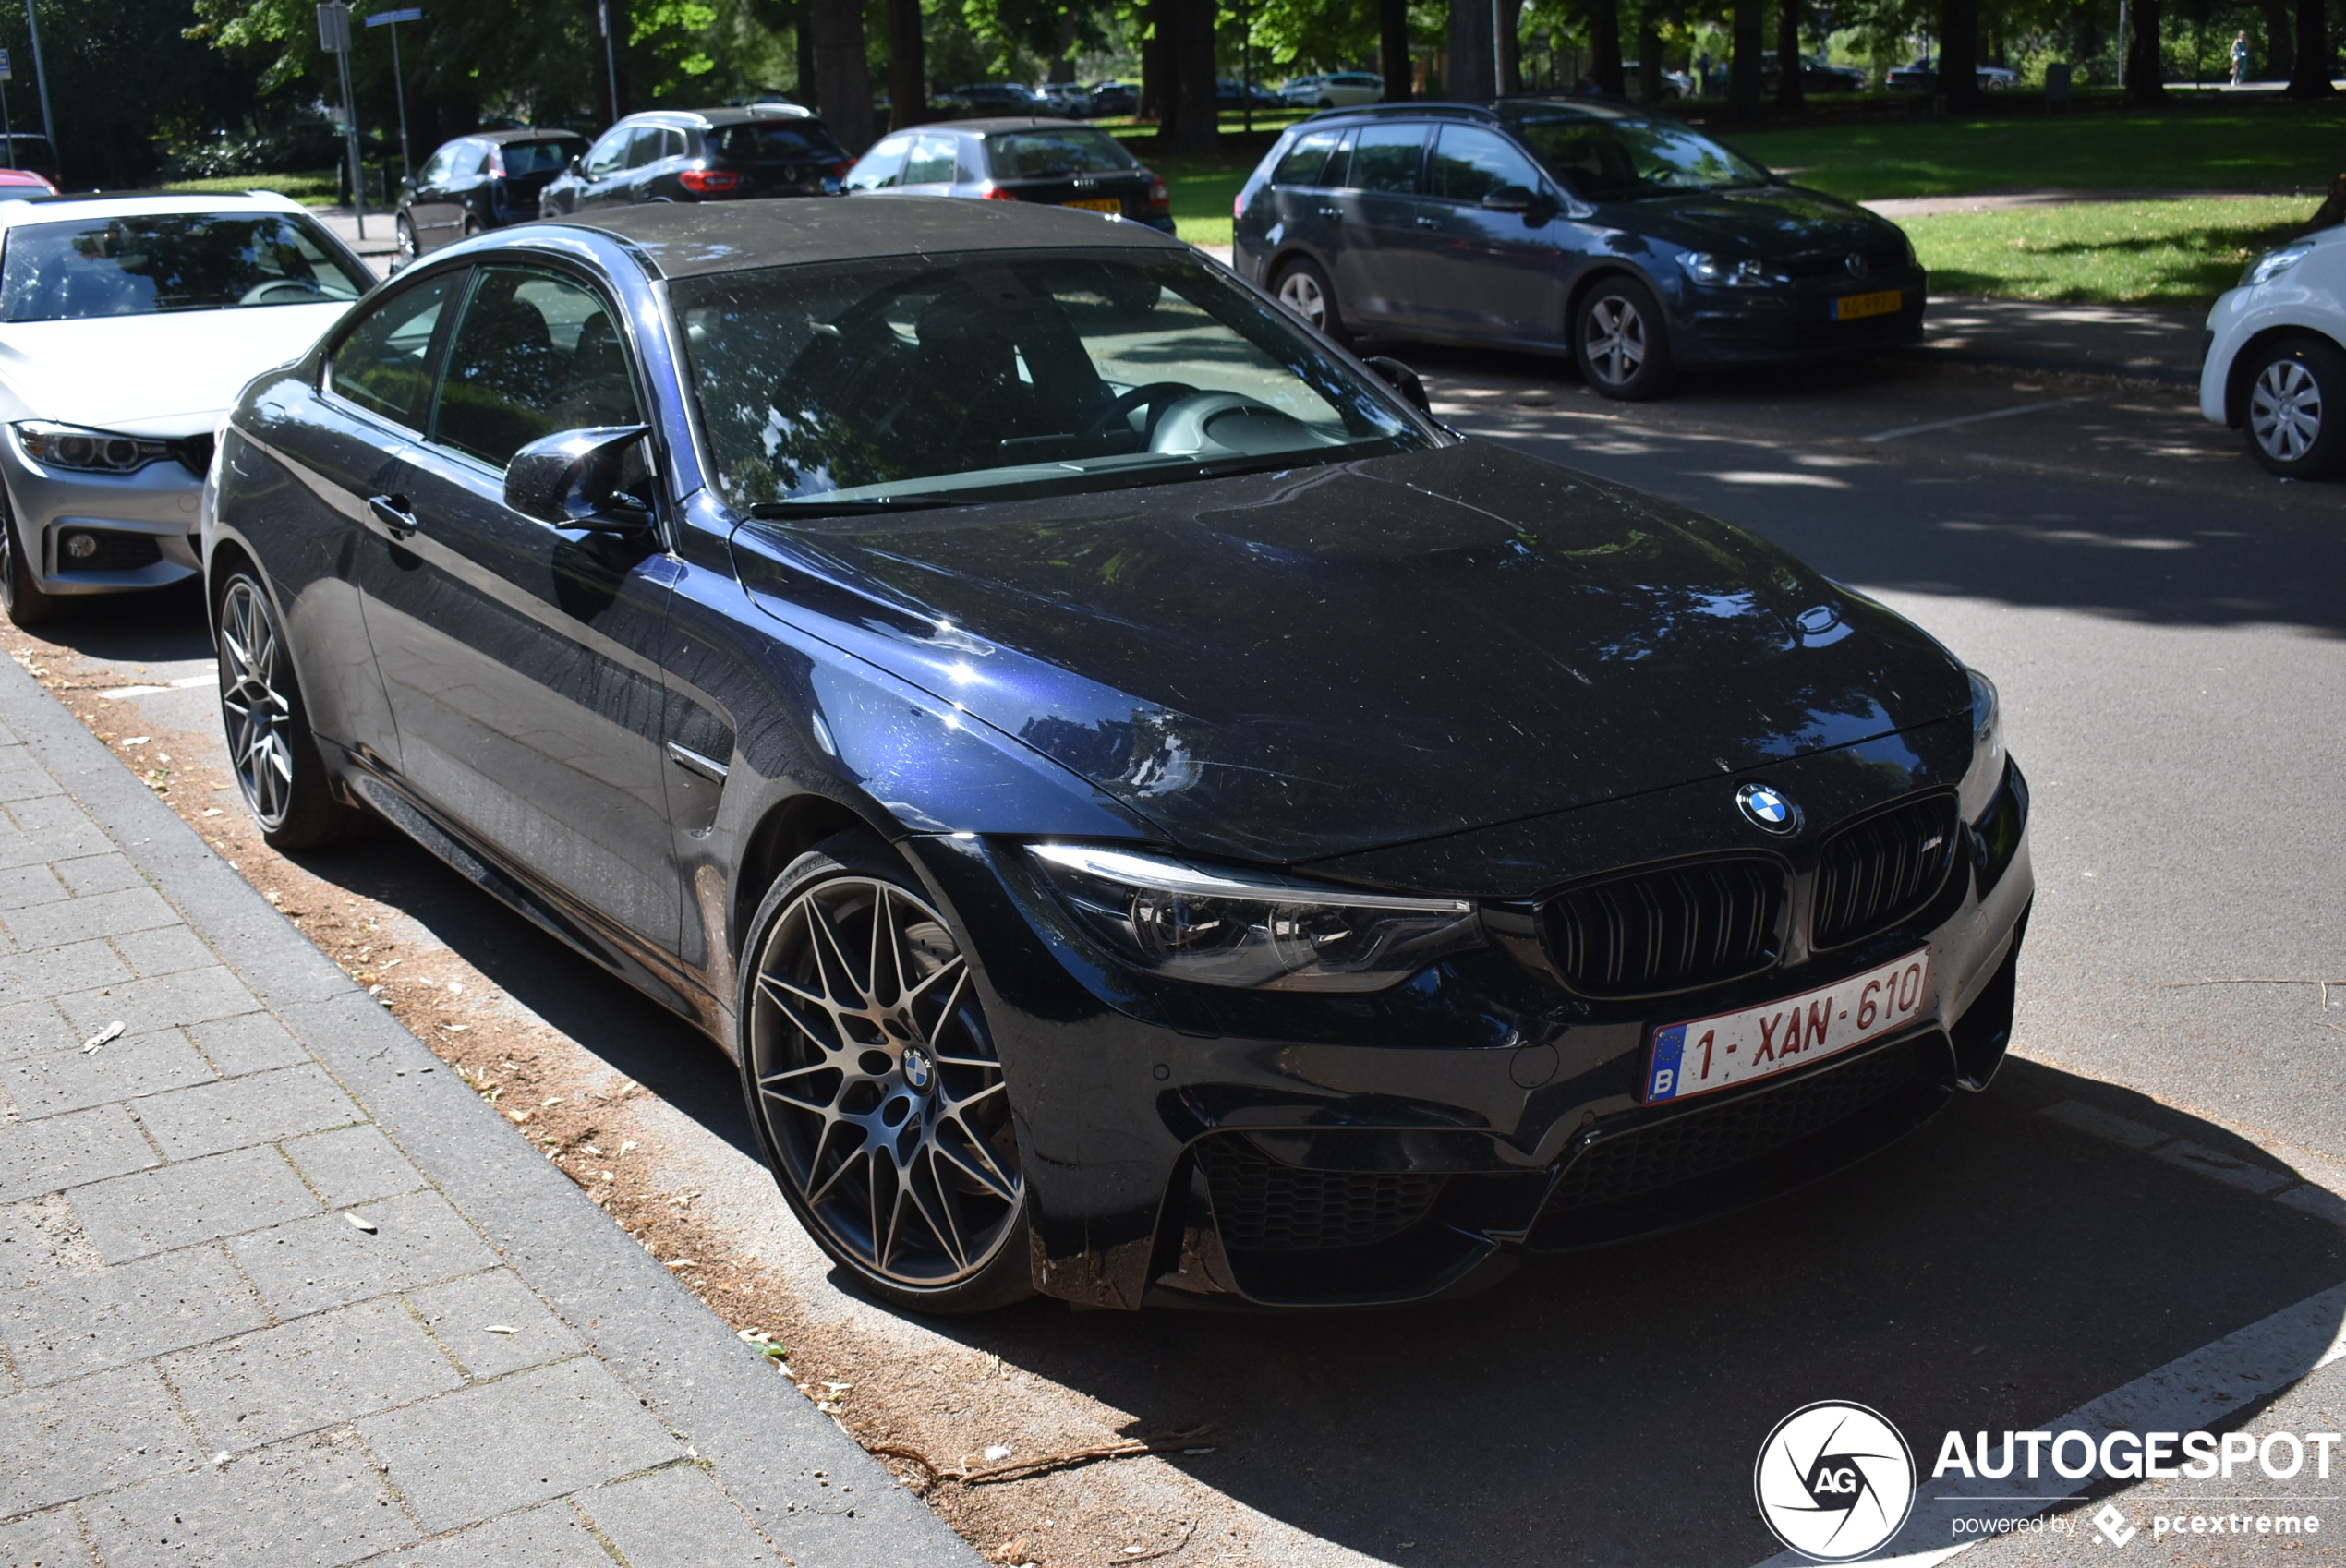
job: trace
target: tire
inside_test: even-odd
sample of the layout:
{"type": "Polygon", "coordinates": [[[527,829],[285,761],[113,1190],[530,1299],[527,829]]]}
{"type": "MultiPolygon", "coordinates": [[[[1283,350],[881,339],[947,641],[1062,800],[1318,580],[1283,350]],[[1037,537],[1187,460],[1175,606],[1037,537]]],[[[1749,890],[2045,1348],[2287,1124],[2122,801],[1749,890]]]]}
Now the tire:
{"type": "Polygon", "coordinates": [[[840,834],[794,860],[767,894],[749,929],[738,1011],[744,1097],[771,1171],[799,1222],[830,1259],[872,1295],[895,1308],[947,1316],[992,1310],[1032,1296],[1027,1192],[1007,1090],[964,955],[897,852],[870,833],[840,834]]]}
{"type": "Polygon", "coordinates": [[[1614,273],[1597,282],[1584,297],[1576,315],[1573,332],[1574,350],[1584,381],[1600,395],[1619,401],[1643,401],[1665,396],[1677,380],[1663,310],[1651,289],[1635,279],[1614,273]]]}
{"type": "Polygon", "coordinates": [[[265,585],[249,571],[238,569],[224,579],[214,601],[212,616],[224,721],[233,774],[267,844],[279,850],[313,848],[364,834],[376,825],[371,814],[334,799],[318,743],[309,725],[280,622],[265,585]]]}
{"type": "Polygon", "coordinates": [[[420,255],[417,235],[408,215],[403,212],[396,217],[394,224],[395,235],[395,254],[406,262],[411,262],[420,255]]]}
{"type": "Polygon", "coordinates": [[[41,589],[28,562],[26,550],[14,517],[13,506],[0,497],[0,606],[15,626],[29,628],[55,619],[64,608],[60,597],[41,589]]]}
{"type": "Polygon", "coordinates": [[[2346,469],[2346,352],[2326,340],[2306,336],[2282,340],[2258,348],[2243,369],[2243,426],[2249,455],[2268,473],[2291,479],[2326,479],[2346,469]]]}
{"type": "Polygon", "coordinates": [[[1344,323],[1335,289],[1324,270],[1313,260],[1299,259],[1285,265],[1278,273],[1273,288],[1280,301],[1335,343],[1349,345],[1353,336],[1344,323]]]}

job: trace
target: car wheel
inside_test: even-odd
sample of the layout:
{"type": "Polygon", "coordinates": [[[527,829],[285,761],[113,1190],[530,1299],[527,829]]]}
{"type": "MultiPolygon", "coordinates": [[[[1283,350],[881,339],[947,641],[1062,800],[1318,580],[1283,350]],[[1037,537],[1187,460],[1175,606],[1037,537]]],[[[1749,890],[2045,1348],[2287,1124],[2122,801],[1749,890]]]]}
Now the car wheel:
{"type": "Polygon", "coordinates": [[[1351,335],[1343,323],[1334,287],[1319,265],[1308,259],[1297,259],[1281,270],[1274,290],[1281,302],[1336,344],[1348,344],[1351,335]]]}
{"type": "Polygon", "coordinates": [[[394,222],[396,255],[407,261],[412,261],[420,254],[417,233],[408,215],[401,212],[394,222]]]}
{"type": "Polygon", "coordinates": [[[838,835],[794,861],[768,893],[752,924],[740,1008],[744,1092],[775,1178],[799,1220],[826,1253],[874,1295],[896,1307],[942,1315],[988,1310],[1033,1295],[1022,1164],[1001,1068],[965,956],[896,852],[866,833],[838,835]]]}
{"type": "Polygon", "coordinates": [[[1647,400],[1665,395],[1676,378],[1664,320],[1658,299],[1645,284],[1626,276],[1614,275],[1598,282],[1580,304],[1574,333],[1575,351],[1585,382],[1606,398],[1628,401],[1647,400]]]}
{"type": "Polygon", "coordinates": [[[463,222],[461,235],[462,238],[470,238],[483,232],[481,223],[476,216],[467,213],[463,222]]]}
{"type": "Polygon", "coordinates": [[[49,594],[38,585],[14,518],[12,507],[0,499],[0,605],[13,624],[27,628],[53,620],[62,609],[59,597],[49,594]]]}
{"type": "Polygon", "coordinates": [[[223,718],[233,772],[268,845],[280,850],[310,848],[355,836],[373,826],[369,814],[333,799],[315,735],[311,731],[278,619],[263,585],[248,572],[237,571],[227,576],[215,603],[213,619],[223,718]]]}
{"type": "Polygon", "coordinates": [[[2346,469],[2346,353],[2324,340],[2304,337],[2284,340],[2259,350],[2247,368],[2244,423],[2249,453],[2263,468],[2275,475],[2294,479],[2323,478],[2346,469]]]}

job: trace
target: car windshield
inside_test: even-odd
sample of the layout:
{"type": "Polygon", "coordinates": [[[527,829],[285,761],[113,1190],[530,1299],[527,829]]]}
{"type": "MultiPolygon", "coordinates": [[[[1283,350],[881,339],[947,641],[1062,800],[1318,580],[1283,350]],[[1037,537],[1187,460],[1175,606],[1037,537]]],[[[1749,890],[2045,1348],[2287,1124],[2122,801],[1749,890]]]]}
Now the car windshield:
{"type": "Polygon", "coordinates": [[[1130,170],[1139,166],[1138,161],[1114,138],[1101,131],[1071,129],[1011,133],[989,138],[986,143],[994,174],[1001,178],[1029,178],[1130,170]]]}
{"type": "Polygon", "coordinates": [[[1382,390],[1368,385],[1298,322],[1185,258],[1064,252],[889,258],[700,276],[671,285],[720,489],[732,503],[775,515],[901,504],[938,504],[1161,482],[1252,467],[1314,464],[1414,448],[1427,440],[1382,390]]]}
{"type": "Polygon", "coordinates": [[[712,133],[710,142],[714,157],[736,163],[786,162],[844,157],[823,127],[802,120],[785,121],[754,121],[720,127],[712,133]]]}
{"type": "Polygon", "coordinates": [[[1508,116],[1508,127],[1533,151],[1542,163],[1578,195],[1590,200],[1632,199],[1689,190],[1709,190],[1766,184],[1767,171],[1684,126],[1630,116],[1576,113],[1567,115],[1508,116]]]}
{"type": "Polygon", "coordinates": [[[289,216],[176,212],[29,224],[9,229],[0,267],[0,320],[17,322],[263,306],[350,302],[365,291],[372,281],[333,255],[304,222],[289,216]]]}
{"type": "Polygon", "coordinates": [[[572,157],[583,151],[586,145],[583,140],[549,139],[507,143],[499,150],[499,158],[506,175],[514,176],[557,172],[562,169],[572,157]]]}

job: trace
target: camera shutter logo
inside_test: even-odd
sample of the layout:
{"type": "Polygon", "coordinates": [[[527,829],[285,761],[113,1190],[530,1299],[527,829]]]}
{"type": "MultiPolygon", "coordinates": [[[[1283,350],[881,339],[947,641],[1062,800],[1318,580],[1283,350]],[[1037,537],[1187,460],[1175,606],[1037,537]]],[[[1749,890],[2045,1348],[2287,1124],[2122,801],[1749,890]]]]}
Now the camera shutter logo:
{"type": "Polygon", "coordinates": [[[1763,1442],[1754,1472],[1755,1495],[1762,1518],[1778,1539],[1796,1553],[1820,1562],[1848,1562],[1872,1553],[1897,1534],[1911,1510],[1916,1490],[1915,1462],[1905,1439],[1886,1417],[1864,1405],[1829,1401],[1807,1405],[1783,1419],[1763,1442]]]}

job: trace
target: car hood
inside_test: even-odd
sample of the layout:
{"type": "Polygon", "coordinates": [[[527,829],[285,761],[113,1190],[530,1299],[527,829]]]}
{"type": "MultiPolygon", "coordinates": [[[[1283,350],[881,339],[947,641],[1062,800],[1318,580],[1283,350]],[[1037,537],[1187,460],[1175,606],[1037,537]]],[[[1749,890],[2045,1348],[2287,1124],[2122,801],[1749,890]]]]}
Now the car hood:
{"type": "Polygon", "coordinates": [[[0,324],[0,378],[21,405],[16,414],[143,435],[172,437],[210,431],[248,381],[262,371],[300,357],[348,307],[342,305],[290,305],[0,324]]]}
{"type": "Polygon", "coordinates": [[[1775,186],[1706,192],[1688,192],[1645,199],[1616,209],[1626,227],[1695,250],[1721,250],[1764,259],[1823,250],[1843,250],[1900,243],[1903,235],[1896,226],[1866,210],[1831,196],[1793,187],[1775,186]]]}
{"type": "Polygon", "coordinates": [[[744,582],[768,610],[867,657],[1067,766],[1194,851],[1289,863],[1553,813],[1829,749],[1969,710],[1965,675],[1937,643],[1885,609],[1828,581],[1755,537],[1680,507],[1503,449],[1472,441],[1433,451],[1301,470],[915,514],[745,526],[734,540],[744,582]]]}

